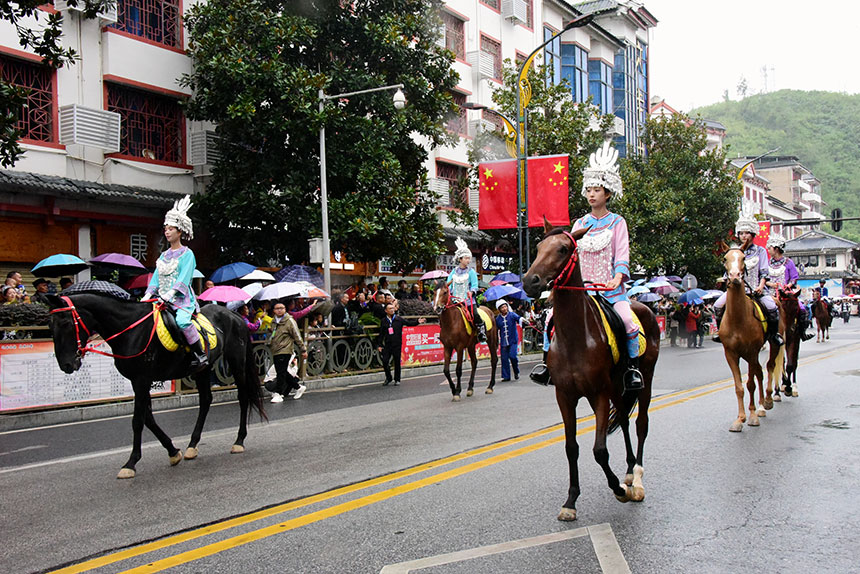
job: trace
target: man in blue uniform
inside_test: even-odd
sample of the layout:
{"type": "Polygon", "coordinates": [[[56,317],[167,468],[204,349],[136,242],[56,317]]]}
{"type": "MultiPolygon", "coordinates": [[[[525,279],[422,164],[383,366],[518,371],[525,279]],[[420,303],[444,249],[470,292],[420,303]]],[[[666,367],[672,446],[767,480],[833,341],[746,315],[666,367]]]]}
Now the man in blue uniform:
{"type": "Polygon", "coordinates": [[[507,302],[501,299],[497,301],[496,305],[500,313],[496,318],[496,323],[499,333],[499,338],[502,378],[502,382],[510,381],[510,373],[513,366],[514,378],[519,380],[519,368],[517,355],[518,347],[518,336],[517,325],[523,325],[524,319],[516,313],[509,310],[509,306],[507,302]]]}

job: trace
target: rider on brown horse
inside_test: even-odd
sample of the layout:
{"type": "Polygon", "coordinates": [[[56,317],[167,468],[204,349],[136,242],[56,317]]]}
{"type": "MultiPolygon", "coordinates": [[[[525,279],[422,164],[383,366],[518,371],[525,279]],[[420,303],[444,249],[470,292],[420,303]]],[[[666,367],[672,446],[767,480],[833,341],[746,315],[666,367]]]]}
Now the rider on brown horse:
{"type": "Polygon", "coordinates": [[[476,315],[474,296],[478,288],[478,282],[475,270],[469,268],[472,255],[465,241],[458,237],[455,241],[456,248],[454,260],[457,265],[447,278],[451,297],[454,301],[463,303],[469,319],[477,330],[477,334],[479,342],[487,342],[485,323],[476,315]]]}
{"type": "MultiPolygon", "coordinates": [[[[746,283],[747,288],[765,309],[767,325],[766,339],[772,339],[779,344],[783,344],[782,338],[779,333],[779,310],[766,285],[769,274],[768,254],[764,248],[754,243],[755,237],[759,230],[758,222],[749,213],[742,213],[736,223],[735,231],[742,244],[739,249],[744,253],[744,263],[745,267],[743,279],[746,283]]],[[[718,330],[725,310],[727,293],[723,293],[714,304],[718,330]]],[[[713,341],[720,342],[719,336],[714,336],[713,341]]]]}
{"type": "MultiPolygon", "coordinates": [[[[797,286],[799,274],[792,259],[783,255],[786,241],[783,236],[777,233],[772,233],[767,242],[767,248],[770,256],[769,275],[766,285],[773,289],[794,292],[798,291],[797,286]]],[[[815,336],[806,330],[810,326],[809,313],[805,305],[798,299],[799,311],[798,316],[801,340],[806,341],[815,336]]]]}
{"type": "MultiPolygon", "coordinates": [[[[627,336],[625,344],[629,355],[628,368],[624,376],[624,390],[639,390],[643,388],[642,374],[639,370],[639,328],[634,320],[624,282],[629,278],[629,238],[627,224],[623,217],[607,210],[607,203],[612,197],[622,197],[622,184],[616,161],[619,153],[610,147],[608,141],[601,149],[590,155],[590,166],[583,171],[582,195],[587,199],[592,212],[574,222],[573,231],[588,229],[578,243],[578,253],[583,281],[594,285],[611,304],[623,322],[627,336]]],[[[532,370],[531,379],[540,384],[550,384],[547,366],[541,363],[532,370]]]]}

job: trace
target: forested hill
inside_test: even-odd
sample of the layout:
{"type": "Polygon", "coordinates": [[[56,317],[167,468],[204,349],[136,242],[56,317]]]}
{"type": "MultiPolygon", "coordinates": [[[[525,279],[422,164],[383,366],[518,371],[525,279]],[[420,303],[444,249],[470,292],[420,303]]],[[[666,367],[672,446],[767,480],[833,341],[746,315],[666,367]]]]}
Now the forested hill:
{"type": "MultiPolygon", "coordinates": [[[[751,96],[739,101],[728,101],[693,110],[689,116],[720,121],[727,129],[728,158],[744,155],[757,155],[780,146],[779,155],[794,155],[820,179],[827,216],[836,207],[843,209],[843,216],[860,217],[860,96],[828,92],[782,91],[751,96]]],[[[846,222],[839,236],[860,242],[860,222],[846,222]]],[[[822,230],[831,234],[830,224],[824,224],[822,230]]]]}

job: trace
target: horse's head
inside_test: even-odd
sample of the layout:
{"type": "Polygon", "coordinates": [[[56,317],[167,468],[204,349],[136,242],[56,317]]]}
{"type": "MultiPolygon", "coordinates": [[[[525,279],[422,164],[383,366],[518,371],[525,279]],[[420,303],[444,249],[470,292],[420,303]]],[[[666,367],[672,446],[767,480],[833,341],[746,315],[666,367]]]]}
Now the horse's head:
{"type": "Polygon", "coordinates": [[[744,253],[739,247],[735,246],[730,247],[724,244],[723,245],[726,251],[724,255],[724,264],[728,279],[729,285],[738,285],[742,284],[745,271],[745,257],[744,253]]]}
{"type": "Polygon", "coordinates": [[[544,217],[545,238],[538,244],[536,258],[526,273],[523,279],[523,289],[531,297],[536,297],[548,286],[551,281],[555,280],[564,269],[575,252],[576,247],[575,242],[585,235],[588,229],[579,230],[568,235],[563,228],[554,228],[544,217]],[[570,240],[572,235],[574,241],[570,240]]]}
{"type": "Polygon", "coordinates": [[[434,310],[437,314],[441,314],[448,304],[450,292],[447,283],[447,279],[441,278],[436,281],[435,288],[434,300],[433,304],[434,310]]]}
{"type": "MultiPolygon", "coordinates": [[[[79,331],[75,323],[73,307],[69,306],[66,301],[55,295],[47,295],[50,308],[50,329],[54,344],[56,359],[61,370],[69,375],[81,368],[82,356],[79,350],[79,331]]],[[[84,334],[84,342],[87,336],[84,334]]]]}

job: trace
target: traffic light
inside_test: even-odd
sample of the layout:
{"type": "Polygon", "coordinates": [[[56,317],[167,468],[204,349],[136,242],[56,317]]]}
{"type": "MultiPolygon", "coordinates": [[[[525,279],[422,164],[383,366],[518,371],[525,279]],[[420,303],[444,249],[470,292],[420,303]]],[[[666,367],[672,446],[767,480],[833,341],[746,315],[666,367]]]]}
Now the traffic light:
{"type": "Polygon", "coordinates": [[[832,222],[831,220],[832,231],[837,232],[841,231],[842,225],[842,213],[840,208],[836,208],[832,210],[831,216],[832,222]]]}

